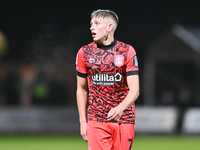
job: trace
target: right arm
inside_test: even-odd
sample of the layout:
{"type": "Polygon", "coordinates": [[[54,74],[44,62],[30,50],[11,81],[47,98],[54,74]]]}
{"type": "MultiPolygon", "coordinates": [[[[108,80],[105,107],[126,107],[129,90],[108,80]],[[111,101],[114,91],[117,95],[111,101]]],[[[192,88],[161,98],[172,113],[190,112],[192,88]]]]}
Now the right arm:
{"type": "Polygon", "coordinates": [[[84,140],[87,141],[87,121],[86,117],[87,105],[87,94],[88,96],[87,87],[87,78],[85,78],[77,76],[77,103],[79,114],[80,128],[80,132],[84,140]]]}

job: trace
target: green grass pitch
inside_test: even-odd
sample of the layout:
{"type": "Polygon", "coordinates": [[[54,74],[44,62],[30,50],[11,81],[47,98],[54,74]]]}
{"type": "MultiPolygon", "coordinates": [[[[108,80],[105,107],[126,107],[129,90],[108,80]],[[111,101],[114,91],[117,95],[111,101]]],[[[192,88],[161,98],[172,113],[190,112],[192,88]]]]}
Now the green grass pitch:
{"type": "MultiPolygon", "coordinates": [[[[70,135],[44,135],[38,136],[40,135],[21,135],[23,136],[15,135],[14,136],[8,135],[3,135],[1,136],[0,137],[0,150],[88,150],[87,147],[87,142],[84,141],[80,136],[70,135]]],[[[136,136],[134,142],[133,146],[133,150],[199,150],[200,148],[200,137],[189,137],[169,136],[136,136]]]]}

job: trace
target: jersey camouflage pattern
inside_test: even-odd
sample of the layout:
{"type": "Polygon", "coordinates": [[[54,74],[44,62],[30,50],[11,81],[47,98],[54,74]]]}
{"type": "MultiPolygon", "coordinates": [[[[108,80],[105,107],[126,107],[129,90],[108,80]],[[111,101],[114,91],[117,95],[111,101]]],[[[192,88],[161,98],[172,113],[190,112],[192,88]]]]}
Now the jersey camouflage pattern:
{"type": "MultiPolygon", "coordinates": [[[[107,116],[110,109],[118,105],[122,102],[128,93],[129,89],[127,83],[126,77],[130,75],[138,75],[138,62],[135,50],[132,46],[116,40],[109,46],[103,46],[94,42],[84,46],[78,51],[76,59],[76,67],[77,75],[84,78],[87,78],[89,95],[88,96],[88,100],[87,119],[91,121],[100,121],[107,122],[107,116]]],[[[121,123],[135,123],[135,105],[133,104],[123,112],[122,116],[118,122],[121,123]]]]}

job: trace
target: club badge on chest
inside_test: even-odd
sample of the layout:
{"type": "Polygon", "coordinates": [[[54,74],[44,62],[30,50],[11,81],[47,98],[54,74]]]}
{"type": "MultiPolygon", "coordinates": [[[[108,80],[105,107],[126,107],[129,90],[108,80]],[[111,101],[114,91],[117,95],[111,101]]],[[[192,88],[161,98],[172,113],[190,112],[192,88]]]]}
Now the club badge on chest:
{"type": "Polygon", "coordinates": [[[114,62],[115,66],[120,67],[124,65],[124,56],[122,55],[114,55],[114,62]]]}

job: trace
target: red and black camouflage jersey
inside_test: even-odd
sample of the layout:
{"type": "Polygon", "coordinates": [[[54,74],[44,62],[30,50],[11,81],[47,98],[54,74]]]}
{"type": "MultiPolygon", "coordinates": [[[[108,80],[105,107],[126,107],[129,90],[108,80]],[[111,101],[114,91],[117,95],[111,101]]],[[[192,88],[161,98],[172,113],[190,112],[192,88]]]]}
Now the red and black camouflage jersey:
{"type": "MultiPolygon", "coordinates": [[[[138,62],[135,50],[132,46],[124,43],[117,40],[115,40],[112,44],[108,46],[104,46],[93,42],[80,48],[77,54],[76,61],[76,67],[77,75],[84,78],[87,78],[88,86],[88,92],[89,90],[88,98],[87,121],[98,121],[107,122],[107,116],[110,109],[120,104],[124,99],[128,93],[129,89],[127,83],[127,76],[132,75],[138,75],[138,62]]],[[[127,108],[123,113],[121,117],[118,122],[121,123],[135,123],[135,105],[133,104],[127,108]]]]}

